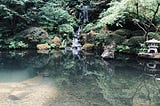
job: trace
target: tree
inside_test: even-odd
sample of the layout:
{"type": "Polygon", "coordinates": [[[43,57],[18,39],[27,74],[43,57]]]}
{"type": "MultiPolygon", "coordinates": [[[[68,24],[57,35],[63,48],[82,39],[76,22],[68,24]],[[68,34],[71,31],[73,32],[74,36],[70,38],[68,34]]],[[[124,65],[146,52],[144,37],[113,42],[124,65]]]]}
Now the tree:
{"type": "Polygon", "coordinates": [[[160,8],[159,10],[160,5],[160,1],[158,0],[111,0],[113,1],[109,4],[110,6],[110,8],[109,8],[105,11],[101,13],[99,22],[103,24],[104,25],[110,25],[117,24],[115,25],[123,27],[123,23],[124,24],[126,19],[128,18],[136,23],[138,28],[139,27],[145,32],[146,40],[147,38],[147,33],[150,31],[151,27],[154,27],[156,31],[156,29],[155,25],[158,23],[160,23],[160,8]]]}
{"type": "Polygon", "coordinates": [[[24,29],[28,26],[33,25],[33,22],[34,24],[36,20],[35,19],[36,14],[39,9],[39,6],[40,8],[42,4],[43,6],[43,1],[41,0],[31,0],[33,1],[29,0],[0,0],[0,13],[1,11],[0,18],[0,33],[5,34],[12,35],[19,31],[22,31],[20,30],[24,29]]]}
{"type": "Polygon", "coordinates": [[[69,27],[73,27],[76,26],[76,23],[73,17],[74,16],[71,16],[67,10],[68,9],[65,9],[63,8],[67,6],[63,4],[66,4],[61,1],[53,2],[53,0],[52,0],[46,3],[45,4],[44,6],[40,8],[40,10],[38,14],[39,23],[40,25],[46,27],[44,26],[48,27],[45,29],[49,29],[47,30],[51,32],[53,31],[60,32],[58,31],[59,26],[61,26],[63,24],[67,24],[71,26],[69,27]]]}

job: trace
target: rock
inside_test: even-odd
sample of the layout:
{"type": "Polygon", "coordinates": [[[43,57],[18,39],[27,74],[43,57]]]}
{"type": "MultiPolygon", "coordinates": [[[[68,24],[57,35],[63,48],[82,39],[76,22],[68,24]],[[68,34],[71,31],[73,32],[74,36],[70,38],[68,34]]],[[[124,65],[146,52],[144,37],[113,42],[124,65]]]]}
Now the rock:
{"type": "Polygon", "coordinates": [[[54,46],[59,47],[61,45],[61,41],[59,37],[55,36],[53,40],[52,38],[52,42],[56,45],[54,46]]]}
{"type": "Polygon", "coordinates": [[[20,100],[20,98],[19,98],[14,95],[10,95],[8,98],[8,99],[13,100],[20,100]]]}
{"type": "Polygon", "coordinates": [[[49,54],[49,50],[37,50],[37,53],[44,54],[49,54]]]}
{"type": "Polygon", "coordinates": [[[80,35],[84,37],[83,38],[84,43],[93,43],[95,41],[96,35],[95,37],[96,33],[93,31],[91,31],[88,33],[80,35]]]}
{"type": "Polygon", "coordinates": [[[25,43],[29,44],[29,47],[32,48],[36,48],[36,45],[39,43],[44,43],[48,41],[52,41],[51,40],[47,32],[41,28],[37,27],[33,27],[29,28],[25,30],[20,32],[17,36],[21,37],[25,43]]]}
{"type": "Polygon", "coordinates": [[[14,100],[20,100],[27,96],[29,93],[24,91],[15,91],[11,93],[10,96],[8,96],[9,99],[14,100]]]}
{"type": "Polygon", "coordinates": [[[88,51],[93,50],[95,45],[93,44],[87,43],[83,45],[82,50],[84,50],[88,51]]]}
{"type": "Polygon", "coordinates": [[[47,44],[39,44],[36,46],[38,50],[46,50],[50,49],[50,46],[47,44]]]}
{"type": "Polygon", "coordinates": [[[106,47],[104,51],[101,56],[102,58],[107,59],[113,59],[114,58],[114,54],[116,46],[115,42],[111,43],[110,45],[106,46],[106,47]]]}

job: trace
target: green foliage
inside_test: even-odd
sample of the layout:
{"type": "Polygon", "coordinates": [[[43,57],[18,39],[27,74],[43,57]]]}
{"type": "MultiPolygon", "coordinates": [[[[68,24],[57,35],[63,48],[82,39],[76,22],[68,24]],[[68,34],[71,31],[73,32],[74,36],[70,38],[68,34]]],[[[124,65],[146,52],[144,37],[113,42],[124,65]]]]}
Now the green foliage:
{"type": "Polygon", "coordinates": [[[76,23],[73,18],[69,13],[70,8],[66,6],[72,1],[70,0],[48,0],[50,1],[38,0],[1,0],[0,3],[0,13],[1,11],[0,18],[0,32],[2,33],[6,33],[10,35],[14,34],[24,29],[29,26],[40,26],[38,25],[45,27],[48,31],[52,31],[56,29],[55,27],[57,27],[62,24],[70,24],[71,26],[75,26],[76,24],[76,23]]]}
{"type": "Polygon", "coordinates": [[[95,44],[97,46],[104,46],[107,38],[107,35],[105,34],[98,34],[96,35],[95,44]]]}
{"type": "Polygon", "coordinates": [[[145,37],[143,36],[133,36],[135,37],[131,37],[128,41],[128,45],[134,47],[140,47],[140,44],[145,42],[145,37]]]}
{"type": "MultiPolygon", "coordinates": [[[[105,25],[107,24],[114,25],[112,24],[120,25],[121,27],[121,23],[125,22],[125,18],[127,17],[131,17],[138,18],[140,20],[146,21],[148,20],[152,20],[156,11],[159,1],[157,0],[136,0],[138,1],[134,0],[122,0],[116,1],[118,0],[114,0],[109,4],[110,6],[110,8],[109,8],[103,12],[101,13],[100,18],[101,18],[100,21],[102,23],[105,25]]],[[[157,21],[160,20],[159,15],[160,17],[160,11],[158,11],[158,13],[156,15],[156,19],[157,21]]]]}
{"type": "Polygon", "coordinates": [[[42,26],[47,26],[47,30],[49,31],[53,31],[54,30],[55,32],[55,28],[59,26],[60,25],[64,24],[68,24],[72,26],[72,27],[76,25],[76,23],[72,16],[68,13],[67,9],[64,9],[62,5],[63,4],[65,3],[62,3],[62,0],[58,2],[59,1],[52,0],[46,3],[45,4],[42,8],[41,6],[39,13],[38,14],[39,21],[40,19],[39,24],[42,26]]]}
{"type": "Polygon", "coordinates": [[[124,37],[121,36],[117,34],[113,33],[108,33],[107,37],[106,38],[106,43],[109,44],[113,42],[113,40],[116,44],[120,44],[124,41],[124,37]]]}
{"type": "Polygon", "coordinates": [[[146,52],[148,50],[146,44],[143,43],[139,45],[142,47],[138,50],[141,52],[146,52]]]}
{"type": "Polygon", "coordinates": [[[15,41],[11,41],[9,44],[9,48],[12,49],[21,48],[25,49],[23,48],[28,48],[28,44],[23,43],[25,42],[19,41],[20,42],[15,41]]]}
{"type": "Polygon", "coordinates": [[[63,40],[60,47],[58,48],[63,49],[66,47],[66,40],[63,40]]]}
{"type": "Polygon", "coordinates": [[[125,45],[117,45],[116,50],[116,51],[121,52],[129,51],[131,48],[129,46],[125,45]]]}
{"type": "Polygon", "coordinates": [[[61,24],[63,25],[59,25],[58,30],[59,28],[59,33],[71,34],[72,36],[74,34],[74,30],[72,26],[68,24],[61,24]]]}
{"type": "Polygon", "coordinates": [[[119,29],[115,31],[115,33],[124,37],[127,38],[131,37],[132,33],[132,31],[127,29],[119,29]]]}
{"type": "Polygon", "coordinates": [[[108,24],[112,24],[111,25],[115,23],[117,21],[122,22],[125,17],[125,14],[127,14],[127,11],[126,11],[128,7],[127,8],[129,0],[122,0],[120,1],[114,1],[109,4],[111,7],[105,11],[100,14],[100,19],[101,17],[100,22],[104,24],[104,25],[108,24]]]}
{"type": "Polygon", "coordinates": [[[0,32],[10,34],[14,34],[18,31],[19,31],[36,22],[35,18],[36,14],[36,12],[38,9],[38,7],[44,2],[41,0],[31,0],[33,1],[27,0],[1,0],[0,3],[0,13],[1,11],[0,17],[0,21],[1,19],[0,24],[1,24],[0,27],[0,32]]]}
{"type": "Polygon", "coordinates": [[[84,32],[88,32],[93,29],[93,26],[96,26],[92,23],[88,23],[90,24],[87,24],[83,30],[84,32]]]}
{"type": "Polygon", "coordinates": [[[160,32],[150,32],[148,33],[149,39],[155,38],[154,39],[160,40],[160,32]]]}
{"type": "Polygon", "coordinates": [[[101,22],[98,22],[94,23],[90,23],[85,26],[83,30],[84,32],[88,32],[92,30],[97,31],[102,30],[100,29],[104,26],[101,22]]]}

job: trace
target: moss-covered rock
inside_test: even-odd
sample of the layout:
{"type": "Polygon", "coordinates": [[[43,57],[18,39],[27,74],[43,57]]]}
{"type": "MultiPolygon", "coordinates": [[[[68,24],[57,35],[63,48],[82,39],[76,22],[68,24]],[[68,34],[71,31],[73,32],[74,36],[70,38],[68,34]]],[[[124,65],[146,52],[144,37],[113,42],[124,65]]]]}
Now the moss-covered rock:
{"type": "Polygon", "coordinates": [[[93,31],[88,32],[90,33],[84,33],[81,35],[83,39],[84,43],[93,43],[95,41],[96,37],[96,33],[93,31]]]}
{"type": "Polygon", "coordinates": [[[144,43],[145,41],[145,37],[143,36],[133,36],[135,37],[131,37],[128,41],[128,45],[134,47],[139,47],[140,45],[140,43],[144,43]]]}
{"type": "Polygon", "coordinates": [[[29,28],[17,34],[15,37],[16,41],[18,39],[20,39],[29,45],[29,48],[36,48],[36,45],[39,43],[45,43],[50,41],[51,40],[47,32],[41,28],[37,27],[33,27],[29,28]]]}
{"type": "Polygon", "coordinates": [[[89,50],[94,50],[95,45],[93,44],[87,43],[83,45],[82,50],[91,51],[89,50]]]}

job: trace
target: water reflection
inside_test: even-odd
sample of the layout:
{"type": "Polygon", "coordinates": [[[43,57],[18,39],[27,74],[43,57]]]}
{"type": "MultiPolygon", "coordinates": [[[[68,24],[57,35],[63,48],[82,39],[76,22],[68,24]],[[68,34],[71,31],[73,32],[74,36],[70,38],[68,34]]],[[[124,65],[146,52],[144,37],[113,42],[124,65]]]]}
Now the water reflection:
{"type": "MultiPolygon", "coordinates": [[[[73,56],[71,52],[57,51],[53,50],[48,52],[48,54],[45,52],[26,52],[22,55],[18,55],[18,52],[11,56],[11,53],[2,53],[0,56],[0,75],[5,76],[10,76],[9,74],[3,75],[4,72],[9,73],[5,70],[8,70],[13,73],[17,76],[24,76],[18,73],[14,71],[16,70],[23,73],[27,71],[29,78],[33,77],[37,75],[43,75],[43,77],[51,77],[58,87],[61,92],[55,100],[53,100],[51,104],[50,102],[50,106],[94,106],[160,106],[159,98],[160,100],[160,83],[159,79],[160,79],[159,75],[160,67],[159,61],[147,60],[139,60],[132,56],[119,56],[114,60],[108,60],[106,61],[99,58],[99,56],[89,56],[81,54],[79,59],[77,56],[73,56]]],[[[1,78],[0,76],[0,81],[5,81],[1,78]]]]}
{"type": "Polygon", "coordinates": [[[0,55],[0,82],[18,82],[32,78],[38,75],[36,74],[40,72],[40,70],[38,69],[40,69],[47,65],[50,59],[50,57],[47,53],[47,55],[43,54],[37,54],[37,52],[35,51],[11,51],[13,52],[5,51],[7,52],[2,52],[0,55]]]}

